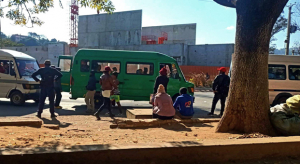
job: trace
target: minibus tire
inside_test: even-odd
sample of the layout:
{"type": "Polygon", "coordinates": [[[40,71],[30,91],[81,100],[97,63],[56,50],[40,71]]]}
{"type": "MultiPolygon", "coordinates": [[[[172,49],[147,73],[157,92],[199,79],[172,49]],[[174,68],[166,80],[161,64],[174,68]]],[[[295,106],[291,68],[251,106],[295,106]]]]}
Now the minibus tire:
{"type": "Polygon", "coordinates": [[[16,91],[12,93],[10,97],[10,100],[12,104],[16,106],[20,106],[24,104],[25,103],[25,99],[24,95],[20,92],[18,91],[16,91]]]}

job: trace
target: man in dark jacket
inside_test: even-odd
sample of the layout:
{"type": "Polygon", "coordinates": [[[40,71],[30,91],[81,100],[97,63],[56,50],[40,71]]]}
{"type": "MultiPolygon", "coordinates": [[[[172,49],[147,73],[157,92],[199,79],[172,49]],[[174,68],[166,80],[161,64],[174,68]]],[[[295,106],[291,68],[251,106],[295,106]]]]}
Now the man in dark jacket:
{"type": "Polygon", "coordinates": [[[157,77],[155,83],[154,87],[153,94],[156,94],[157,92],[158,87],[161,83],[165,88],[166,94],[167,92],[167,87],[169,80],[169,78],[167,76],[167,70],[164,66],[159,72],[160,74],[161,75],[157,77]]]}
{"type": "Polygon", "coordinates": [[[62,74],[55,69],[54,69],[50,67],[51,63],[49,60],[46,60],[44,64],[45,64],[45,68],[41,68],[37,71],[32,74],[32,78],[37,82],[40,82],[41,90],[38,109],[37,117],[41,118],[41,114],[42,114],[45,102],[46,97],[48,96],[50,105],[50,109],[51,117],[56,117],[56,115],[54,113],[54,96],[55,98],[54,89],[54,81],[55,81],[59,80],[62,76],[62,74]],[[39,75],[41,76],[41,80],[36,77],[39,75]]]}
{"type": "Polygon", "coordinates": [[[86,87],[87,91],[87,92],[85,96],[85,100],[87,107],[87,111],[85,112],[90,113],[94,112],[95,108],[94,95],[95,97],[96,89],[96,85],[98,81],[97,81],[95,76],[95,72],[93,69],[90,73],[90,75],[88,83],[86,87]]]}
{"type": "MultiPolygon", "coordinates": [[[[55,100],[55,109],[62,109],[62,107],[60,105],[61,100],[62,96],[61,91],[62,93],[61,79],[57,79],[54,83],[54,87],[56,96],[54,97],[56,97],[55,100]]],[[[61,72],[61,69],[58,67],[55,68],[55,69],[60,72],[61,72]]]]}
{"type": "Polygon", "coordinates": [[[213,99],[211,111],[209,114],[210,115],[214,115],[214,111],[217,103],[220,99],[221,101],[221,109],[220,116],[222,116],[224,111],[225,106],[226,98],[228,95],[229,88],[230,82],[230,77],[225,74],[226,70],[226,68],[224,67],[218,68],[219,74],[215,79],[213,83],[213,87],[212,87],[214,94],[215,94],[213,99]]]}

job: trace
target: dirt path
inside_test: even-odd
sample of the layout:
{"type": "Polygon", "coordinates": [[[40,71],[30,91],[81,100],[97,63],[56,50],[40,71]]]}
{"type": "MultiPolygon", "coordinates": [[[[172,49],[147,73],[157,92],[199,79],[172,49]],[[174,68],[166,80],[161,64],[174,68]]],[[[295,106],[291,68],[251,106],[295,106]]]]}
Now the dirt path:
{"type": "Polygon", "coordinates": [[[178,143],[178,142],[187,144],[208,139],[227,139],[237,137],[242,135],[237,134],[219,133],[215,133],[216,123],[201,124],[201,123],[190,125],[186,124],[170,125],[155,128],[139,129],[110,129],[109,127],[112,121],[110,118],[104,118],[100,121],[96,121],[93,116],[61,116],[51,121],[50,118],[43,118],[44,124],[60,124],[60,130],[54,130],[43,127],[42,128],[24,127],[0,127],[0,148],[10,147],[10,148],[39,147],[71,146],[76,145],[108,144],[124,144],[147,143],[159,143],[166,142],[178,143]]]}

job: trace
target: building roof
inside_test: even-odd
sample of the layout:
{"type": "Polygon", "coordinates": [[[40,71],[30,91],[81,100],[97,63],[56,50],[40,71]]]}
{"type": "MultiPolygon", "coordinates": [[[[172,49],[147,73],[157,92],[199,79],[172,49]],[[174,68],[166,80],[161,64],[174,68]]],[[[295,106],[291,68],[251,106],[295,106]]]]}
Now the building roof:
{"type": "Polygon", "coordinates": [[[19,58],[23,58],[35,60],[36,59],[24,53],[12,50],[4,49],[0,49],[0,57],[13,57],[18,59],[19,58]]]}

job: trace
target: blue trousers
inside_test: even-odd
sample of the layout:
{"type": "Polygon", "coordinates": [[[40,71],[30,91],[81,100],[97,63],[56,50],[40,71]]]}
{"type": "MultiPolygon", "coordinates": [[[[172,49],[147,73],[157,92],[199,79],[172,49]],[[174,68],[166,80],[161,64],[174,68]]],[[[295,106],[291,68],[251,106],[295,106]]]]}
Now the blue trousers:
{"type": "Polygon", "coordinates": [[[54,114],[54,100],[55,94],[54,87],[43,87],[45,86],[41,87],[40,96],[39,100],[40,100],[38,108],[38,114],[41,114],[43,111],[46,97],[50,98],[49,99],[50,111],[51,114],[54,114]]]}

